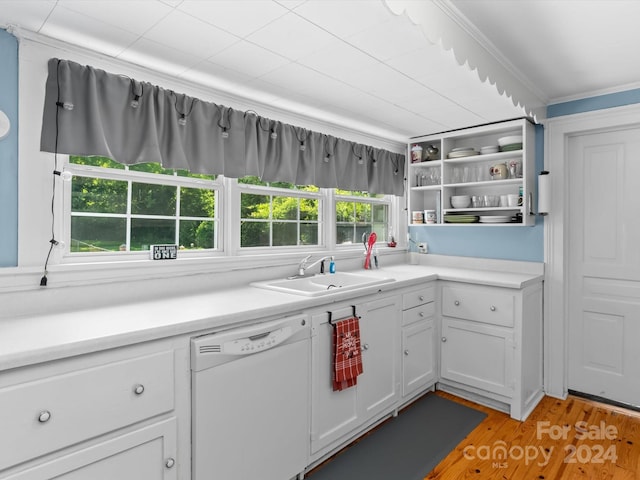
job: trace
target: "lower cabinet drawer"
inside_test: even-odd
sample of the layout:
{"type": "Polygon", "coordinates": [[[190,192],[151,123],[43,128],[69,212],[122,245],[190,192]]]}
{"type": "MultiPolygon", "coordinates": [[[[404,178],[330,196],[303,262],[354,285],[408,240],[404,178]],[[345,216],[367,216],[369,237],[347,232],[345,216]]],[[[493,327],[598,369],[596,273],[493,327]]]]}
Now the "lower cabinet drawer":
{"type": "Polygon", "coordinates": [[[431,284],[414,289],[403,294],[402,301],[402,309],[404,310],[428,303],[435,301],[435,287],[432,282],[431,284]]]}
{"type": "Polygon", "coordinates": [[[514,323],[515,309],[515,295],[509,292],[495,287],[445,285],[442,289],[442,315],[476,321],[489,324],[512,327],[514,323]]]}
{"type": "Polygon", "coordinates": [[[172,350],[144,356],[81,370],[0,389],[0,412],[3,418],[0,436],[0,470],[36,457],[132,424],[174,409],[174,359],[172,350]]]}
{"type": "Polygon", "coordinates": [[[406,326],[414,323],[421,320],[426,320],[426,319],[435,315],[435,304],[434,302],[422,305],[403,311],[402,326],[406,326]]]}

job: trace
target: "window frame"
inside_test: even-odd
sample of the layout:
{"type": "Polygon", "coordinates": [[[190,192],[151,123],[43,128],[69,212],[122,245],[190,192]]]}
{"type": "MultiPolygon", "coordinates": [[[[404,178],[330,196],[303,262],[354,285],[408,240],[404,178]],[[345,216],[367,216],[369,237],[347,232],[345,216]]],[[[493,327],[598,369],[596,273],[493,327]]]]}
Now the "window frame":
{"type": "MultiPolygon", "coordinates": [[[[234,208],[234,214],[232,219],[237,219],[237,241],[234,245],[235,251],[250,254],[250,252],[261,253],[275,249],[279,251],[322,250],[327,249],[325,229],[326,221],[326,194],[323,189],[319,188],[317,192],[311,192],[302,190],[242,183],[234,179],[232,189],[238,190],[237,199],[237,208],[234,208]],[[313,199],[318,200],[318,245],[263,246],[255,247],[245,247],[241,246],[241,225],[242,221],[241,212],[241,197],[243,193],[257,195],[291,197],[313,199]]],[[[295,221],[299,226],[300,220],[299,218],[295,221]]],[[[268,221],[273,224],[273,218],[268,221]]]]}
{"type": "MultiPolygon", "coordinates": [[[[383,195],[380,197],[373,197],[354,195],[340,194],[334,189],[334,213],[336,210],[335,205],[338,202],[350,202],[365,203],[372,206],[377,205],[386,205],[388,214],[387,223],[387,237],[393,231],[392,226],[395,219],[394,217],[399,214],[394,207],[393,195],[383,195]]],[[[338,222],[336,217],[334,215],[334,226],[336,229],[333,236],[333,241],[337,249],[350,247],[352,245],[360,246],[357,237],[353,244],[337,244],[337,229],[338,222]]],[[[388,238],[378,238],[377,242],[386,242],[388,238]]],[[[373,223],[373,207],[372,209],[372,225],[373,223]]]]}
{"type": "MultiPolygon", "coordinates": [[[[213,239],[217,247],[213,249],[187,250],[180,250],[179,257],[185,258],[218,257],[224,255],[224,222],[221,216],[224,206],[224,183],[222,178],[218,177],[214,180],[210,180],[177,175],[175,171],[171,175],[130,170],[126,168],[118,169],[70,163],[68,155],[64,162],[64,171],[76,176],[128,182],[127,203],[129,208],[131,201],[131,183],[140,183],[165,186],[204,189],[214,190],[215,196],[215,213],[213,220],[217,233],[217,239],[213,239]]],[[[119,251],[97,252],[70,252],[72,208],[72,193],[71,182],[63,182],[62,239],[66,242],[60,263],[85,263],[116,262],[128,260],[140,260],[149,259],[149,252],[137,250],[123,252],[119,251]]],[[[81,214],[76,216],[85,216],[126,218],[128,222],[133,218],[164,218],[168,216],[159,215],[134,214],[127,207],[127,212],[123,214],[81,214]]],[[[177,213],[170,218],[182,219],[177,213]]],[[[192,217],[183,216],[188,220],[192,217]]],[[[126,235],[131,235],[129,230],[126,235]]]]}
{"type": "MultiPolygon", "coordinates": [[[[183,250],[179,252],[178,259],[235,258],[270,255],[330,252],[349,254],[364,248],[357,241],[352,244],[337,244],[336,201],[350,201],[366,203],[373,205],[386,205],[388,209],[388,233],[398,239],[397,232],[401,231],[405,196],[384,195],[378,198],[367,196],[340,194],[336,188],[319,188],[317,192],[242,183],[236,179],[218,175],[215,180],[209,180],[176,175],[143,172],[125,169],[118,169],[70,163],[67,156],[64,160],[63,170],[74,175],[104,179],[192,188],[209,188],[216,193],[215,221],[218,234],[217,249],[183,250]],[[278,196],[291,196],[318,200],[318,245],[273,246],[263,247],[240,247],[241,209],[241,193],[278,196]]],[[[70,252],[71,218],[71,182],[62,182],[64,188],[62,206],[61,237],[66,244],[60,257],[59,264],[104,263],[149,260],[149,254],[145,251],[114,251],[98,253],[70,252]]],[[[378,247],[384,247],[387,238],[378,238],[378,247]]]]}

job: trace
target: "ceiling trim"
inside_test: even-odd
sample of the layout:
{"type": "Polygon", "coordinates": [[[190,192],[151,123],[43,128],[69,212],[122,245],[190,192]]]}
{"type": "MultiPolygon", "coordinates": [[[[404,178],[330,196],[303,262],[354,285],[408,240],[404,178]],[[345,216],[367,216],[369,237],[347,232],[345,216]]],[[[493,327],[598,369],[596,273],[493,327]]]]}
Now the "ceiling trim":
{"type": "Polygon", "coordinates": [[[579,93],[572,95],[560,97],[554,97],[549,100],[548,105],[552,105],[579,100],[582,100],[595,97],[613,94],[622,93],[627,91],[640,89],[640,81],[614,87],[606,88],[579,93]]]}
{"type": "Polygon", "coordinates": [[[382,0],[394,15],[405,15],[415,24],[420,25],[428,39],[434,43],[438,43],[446,50],[451,50],[458,64],[475,72],[482,83],[488,82],[495,87],[498,93],[510,99],[514,106],[521,108],[532,118],[544,118],[547,99],[523,78],[523,76],[448,0],[436,0],[425,2],[418,2],[410,0],[382,0]]]}
{"type": "Polygon", "coordinates": [[[528,77],[517,68],[513,64],[486,36],[482,31],[477,28],[450,0],[432,0],[441,7],[440,8],[462,28],[483,48],[493,57],[512,75],[528,89],[546,104],[549,100],[548,96],[534,84],[530,82],[528,77]]]}

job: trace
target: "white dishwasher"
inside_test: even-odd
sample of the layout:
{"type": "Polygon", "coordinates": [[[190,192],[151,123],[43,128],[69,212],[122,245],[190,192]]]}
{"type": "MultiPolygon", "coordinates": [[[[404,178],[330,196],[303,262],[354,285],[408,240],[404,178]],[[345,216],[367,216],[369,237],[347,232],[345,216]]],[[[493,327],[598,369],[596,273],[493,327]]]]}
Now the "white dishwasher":
{"type": "Polygon", "coordinates": [[[192,467],[194,480],[289,480],[304,470],[308,462],[309,426],[310,325],[306,315],[297,315],[278,320],[237,328],[193,338],[191,342],[192,396],[192,467]]]}

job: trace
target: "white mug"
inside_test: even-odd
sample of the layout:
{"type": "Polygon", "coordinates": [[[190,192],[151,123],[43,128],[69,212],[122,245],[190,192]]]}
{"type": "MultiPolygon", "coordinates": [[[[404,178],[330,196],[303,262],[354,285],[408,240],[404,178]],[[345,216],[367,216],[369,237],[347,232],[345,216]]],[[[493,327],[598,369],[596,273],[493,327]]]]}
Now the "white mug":
{"type": "Polygon", "coordinates": [[[429,224],[435,224],[436,222],[436,211],[434,210],[424,210],[424,223],[429,224]]]}

